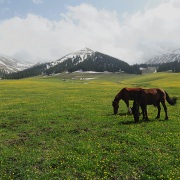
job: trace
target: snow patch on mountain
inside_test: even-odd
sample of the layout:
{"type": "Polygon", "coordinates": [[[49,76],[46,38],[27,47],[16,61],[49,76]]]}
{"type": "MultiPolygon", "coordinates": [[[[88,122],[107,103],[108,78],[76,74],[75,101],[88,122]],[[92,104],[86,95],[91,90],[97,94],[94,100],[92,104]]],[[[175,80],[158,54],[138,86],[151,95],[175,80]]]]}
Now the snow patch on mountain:
{"type": "Polygon", "coordinates": [[[73,53],[71,53],[57,60],[52,62],[48,65],[47,64],[47,69],[58,64],[63,62],[69,59],[71,59],[73,63],[74,59],[76,59],[78,56],[80,59],[78,63],[82,62],[89,57],[95,53],[94,51],[88,48],[83,48],[85,49],[82,49],[73,53]]]}
{"type": "Polygon", "coordinates": [[[168,52],[156,57],[151,59],[146,62],[146,64],[159,64],[171,62],[178,61],[180,61],[180,49],[175,49],[177,50],[171,50],[168,52]]]}
{"type": "Polygon", "coordinates": [[[7,57],[3,56],[0,55],[0,67],[1,71],[2,69],[7,73],[15,72],[24,70],[25,69],[30,68],[33,64],[24,63],[19,61],[6,56],[7,57]]]}

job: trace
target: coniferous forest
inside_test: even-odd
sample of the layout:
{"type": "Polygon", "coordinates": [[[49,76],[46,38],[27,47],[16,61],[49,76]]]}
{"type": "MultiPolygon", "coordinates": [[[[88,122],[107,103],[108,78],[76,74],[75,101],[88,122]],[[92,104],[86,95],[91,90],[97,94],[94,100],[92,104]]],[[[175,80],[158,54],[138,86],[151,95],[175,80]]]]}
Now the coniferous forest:
{"type": "Polygon", "coordinates": [[[123,72],[131,74],[141,74],[141,72],[138,65],[134,65],[130,66],[129,64],[125,62],[110,56],[97,52],[92,56],[89,57],[85,60],[83,62],[80,56],[76,56],[76,57],[72,59],[70,58],[54,66],[51,66],[50,63],[47,63],[36,65],[30,68],[15,73],[5,74],[4,77],[6,79],[18,79],[30,77],[39,75],[43,74],[44,75],[48,75],[60,73],[65,72],[65,71],[72,72],[80,70],[85,71],[91,71],[102,72],[106,71],[111,72],[123,72]]]}
{"type": "Polygon", "coordinates": [[[160,64],[153,65],[141,64],[130,65],[127,63],[123,61],[107,55],[97,52],[96,52],[91,56],[89,56],[86,60],[82,61],[81,57],[77,55],[76,57],[66,59],[66,60],[56,64],[57,65],[51,65],[51,63],[49,63],[39,64],[25,70],[12,73],[5,73],[5,71],[1,70],[0,73],[0,77],[4,79],[18,79],[36,76],[41,75],[50,75],[65,72],[72,72],[80,70],[84,71],[88,71],[105,72],[105,71],[112,72],[122,72],[132,74],[142,74],[141,67],[146,68],[148,68],[148,66],[156,66],[157,68],[157,72],[169,71],[177,73],[180,72],[180,61],[177,60],[173,62],[164,63],[160,64]]]}
{"type": "Polygon", "coordinates": [[[180,61],[175,61],[173,62],[172,62],[160,64],[157,70],[158,72],[169,71],[175,72],[177,72],[175,73],[180,72],[180,61]]]}

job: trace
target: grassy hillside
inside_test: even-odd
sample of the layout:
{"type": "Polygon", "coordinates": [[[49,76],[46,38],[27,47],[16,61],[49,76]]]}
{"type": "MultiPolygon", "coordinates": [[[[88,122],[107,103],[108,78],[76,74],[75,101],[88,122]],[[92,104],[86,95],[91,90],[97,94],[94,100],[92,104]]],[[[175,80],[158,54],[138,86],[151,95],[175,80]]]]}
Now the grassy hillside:
{"type": "Polygon", "coordinates": [[[120,107],[119,114],[114,117],[111,104],[114,97],[123,87],[133,87],[137,86],[149,88],[152,87],[158,87],[167,91],[170,96],[175,96],[180,98],[180,94],[179,90],[180,86],[180,74],[164,73],[158,73],[139,76],[135,75],[115,74],[88,74],[73,73],[69,74],[62,74],[50,77],[40,77],[18,80],[4,80],[0,81],[0,157],[0,179],[61,179],[169,179],[178,179],[180,176],[179,155],[180,145],[179,140],[180,110],[179,100],[176,106],[170,106],[167,102],[169,120],[164,120],[164,112],[162,107],[161,117],[159,120],[155,120],[157,109],[152,106],[148,106],[149,123],[141,121],[135,125],[132,116],[126,114],[127,110],[124,102],[120,102],[120,107]]]}

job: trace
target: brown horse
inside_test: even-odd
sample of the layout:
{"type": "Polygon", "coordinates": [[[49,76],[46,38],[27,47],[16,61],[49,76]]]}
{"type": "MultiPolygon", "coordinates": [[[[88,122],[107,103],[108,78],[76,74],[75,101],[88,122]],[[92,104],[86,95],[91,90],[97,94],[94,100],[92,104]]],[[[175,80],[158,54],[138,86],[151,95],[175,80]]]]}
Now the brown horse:
{"type": "MultiPolygon", "coordinates": [[[[165,112],[165,120],[169,119],[168,118],[167,111],[166,103],[165,105],[166,100],[171,105],[175,105],[177,100],[177,98],[176,97],[170,98],[167,92],[161,89],[155,88],[153,89],[144,89],[140,90],[137,94],[137,101],[138,103],[141,107],[143,115],[143,119],[148,120],[147,109],[147,105],[153,105],[158,108],[158,113],[156,119],[160,118],[160,112],[161,110],[160,103],[162,104],[165,112]]],[[[137,115],[137,112],[136,113],[137,115]]]]}
{"type": "Polygon", "coordinates": [[[115,97],[112,103],[114,114],[117,114],[119,107],[119,102],[121,99],[125,102],[128,109],[128,112],[131,112],[131,110],[129,106],[129,100],[133,100],[137,98],[137,93],[141,90],[143,89],[141,88],[123,88],[115,97]]]}

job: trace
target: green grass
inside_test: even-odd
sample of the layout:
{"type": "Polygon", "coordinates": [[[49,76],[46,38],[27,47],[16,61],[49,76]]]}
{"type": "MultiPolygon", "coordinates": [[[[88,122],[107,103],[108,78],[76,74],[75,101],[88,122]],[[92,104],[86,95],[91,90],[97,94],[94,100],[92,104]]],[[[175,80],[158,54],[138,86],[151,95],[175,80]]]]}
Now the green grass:
{"type": "Polygon", "coordinates": [[[179,100],[176,106],[170,106],[167,102],[169,120],[164,120],[165,115],[162,107],[161,116],[160,120],[155,120],[157,109],[152,106],[148,106],[149,123],[141,121],[135,125],[132,116],[126,114],[127,110],[124,102],[120,102],[120,110],[117,116],[112,115],[113,111],[111,104],[114,97],[123,87],[130,87],[137,86],[149,88],[154,87],[158,87],[167,91],[170,97],[175,96],[180,98],[180,94],[179,90],[180,86],[180,74],[166,73],[158,73],[139,76],[134,75],[116,74],[86,74],[72,73],[70,74],[61,74],[57,76],[47,77],[38,77],[20,80],[4,80],[0,81],[0,97],[1,101],[0,106],[0,179],[4,180],[9,179],[48,179],[122,179],[126,180],[137,179],[165,179],[180,179],[179,152],[180,149],[179,142],[180,109],[179,100]],[[91,80],[86,80],[81,78],[96,78],[91,80]]]}

